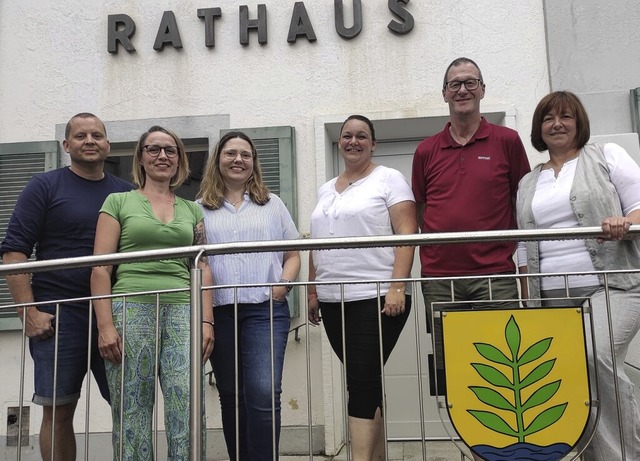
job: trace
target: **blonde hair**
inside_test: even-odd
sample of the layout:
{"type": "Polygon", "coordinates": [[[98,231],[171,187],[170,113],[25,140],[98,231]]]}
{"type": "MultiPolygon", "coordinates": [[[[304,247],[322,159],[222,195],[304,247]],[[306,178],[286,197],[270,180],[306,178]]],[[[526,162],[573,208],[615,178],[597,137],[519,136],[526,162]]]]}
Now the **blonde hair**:
{"type": "Polygon", "coordinates": [[[160,126],[155,125],[142,134],[135,147],[134,152],[134,156],[132,164],[132,176],[134,184],[141,188],[144,187],[146,180],[146,173],[142,165],[143,148],[148,137],[152,133],[159,132],[167,134],[173,138],[178,149],[178,162],[176,174],[172,178],[169,186],[171,191],[175,191],[189,176],[189,161],[186,155],[184,145],[180,138],[173,132],[160,126]]]}
{"type": "Polygon", "coordinates": [[[221,207],[224,201],[225,186],[220,169],[220,159],[222,151],[229,140],[239,138],[247,142],[251,148],[253,159],[253,167],[252,174],[247,181],[245,187],[250,197],[251,201],[259,205],[265,205],[269,200],[269,190],[263,182],[261,169],[258,158],[257,151],[253,142],[249,136],[242,132],[238,131],[232,131],[225,134],[219,141],[213,149],[207,161],[203,177],[198,194],[203,206],[210,209],[217,209],[221,207]]]}

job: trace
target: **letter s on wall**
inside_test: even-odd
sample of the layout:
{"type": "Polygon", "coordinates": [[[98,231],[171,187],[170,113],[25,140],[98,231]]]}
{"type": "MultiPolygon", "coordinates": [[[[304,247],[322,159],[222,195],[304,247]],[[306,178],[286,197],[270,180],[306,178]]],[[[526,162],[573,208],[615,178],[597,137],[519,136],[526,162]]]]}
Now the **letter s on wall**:
{"type": "Polygon", "coordinates": [[[389,21],[388,28],[395,34],[403,35],[411,32],[414,26],[414,18],[404,7],[404,5],[408,4],[410,0],[388,0],[388,8],[393,14],[404,22],[399,22],[395,20],[389,21]]]}

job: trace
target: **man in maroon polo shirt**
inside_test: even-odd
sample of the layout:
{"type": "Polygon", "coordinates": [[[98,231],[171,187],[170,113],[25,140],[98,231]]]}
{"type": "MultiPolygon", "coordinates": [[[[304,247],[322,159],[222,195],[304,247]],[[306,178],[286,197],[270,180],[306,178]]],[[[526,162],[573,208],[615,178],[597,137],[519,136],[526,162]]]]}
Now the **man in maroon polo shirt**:
{"type": "MultiPolygon", "coordinates": [[[[445,73],[442,92],[444,100],[449,105],[450,119],[443,131],[422,141],[415,152],[412,169],[412,186],[417,205],[418,223],[422,232],[446,232],[515,229],[515,198],[519,180],[531,170],[525,150],[517,132],[506,127],[489,123],[480,114],[480,102],[486,92],[481,70],[473,60],[462,57],[451,62],[445,73]]],[[[423,277],[445,277],[515,273],[514,254],[516,242],[494,242],[445,245],[427,245],[420,248],[421,272],[423,277]]],[[[433,332],[437,349],[438,393],[444,394],[444,378],[441,348],[442,334],[438,323],[431,325],[432,303],[452,301],[467,302],[465,307],[473,307],[475,302],[483,300],[518,300],[518,292],[515,278],[492,280],[490,298],[488,278],[484,277],[473,280],[455,280],[452,291],[451,280],[424,281],[422,287],[427,313],[428,330],[433,332]]]]}

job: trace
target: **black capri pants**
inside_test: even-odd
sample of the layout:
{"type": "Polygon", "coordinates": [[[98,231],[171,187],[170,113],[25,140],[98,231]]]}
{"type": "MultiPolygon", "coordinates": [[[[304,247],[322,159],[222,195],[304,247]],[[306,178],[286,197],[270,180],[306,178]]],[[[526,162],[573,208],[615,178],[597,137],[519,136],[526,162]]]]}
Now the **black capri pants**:
{"type": "MultiPolygon", "coordinates": [[[[397,342],[411,310],[411,296],[406,295],[405,300],[405,312],[395,318],[379,313],[384,305],[384,297],[378,302],[378,298],[354,301],[344,303],[346,355],[347,359],[346,368],[348,399],[348,412],[349,416],[365,419],[373,419],[378,408],[382,411],[382,380],[381,375],[378,316],[382,317],[382,325],[383,356],[385,364],[397,342]]],[[[344,364],[342,349],[342,326],[341,303],[332,303],[320,302],[320,308],[325,329],[332,349],[344,364]]]]}

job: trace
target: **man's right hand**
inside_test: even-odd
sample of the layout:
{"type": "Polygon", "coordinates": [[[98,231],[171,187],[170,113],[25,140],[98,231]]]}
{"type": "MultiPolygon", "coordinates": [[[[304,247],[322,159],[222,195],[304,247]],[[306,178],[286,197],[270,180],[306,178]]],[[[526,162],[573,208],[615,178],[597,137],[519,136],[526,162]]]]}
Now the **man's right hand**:
{"type": "Polygon", "coordinates": [[[55,316],[45,312],[40,311],[34,307],[24,309],[22,319],[25,326],[25,332],[28,337],[44,340],[48,339],[54,336],[55,332],[53,323],[55,316]]]}

